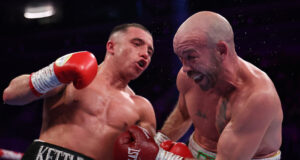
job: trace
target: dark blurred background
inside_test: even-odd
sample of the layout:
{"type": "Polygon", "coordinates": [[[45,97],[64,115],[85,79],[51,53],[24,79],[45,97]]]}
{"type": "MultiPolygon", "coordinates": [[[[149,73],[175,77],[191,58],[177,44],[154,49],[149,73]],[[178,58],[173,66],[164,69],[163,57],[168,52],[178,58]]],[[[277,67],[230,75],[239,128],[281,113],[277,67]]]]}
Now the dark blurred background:
{"type": "MultiPolygon", "coordinates": [[[[192,14],[202,10],[208,10],[217,12],[227,18],[232,25],[235,35],[236,49],[239,56],[257,66],[268,74],[273,81],[280,96],[284,113],[282,153],[282,159],[300,159],[300,129],[299,124],[300,118],[300,92],[299,88],[300,76],[299,72],[300,48],[300,20],[299,16],[300,0],[233,0],[223,1],[211,0],[207,1],[193,0],[113,0],[91,1],[51,0],[52,4],[57,8],[55,15],[47,18],[39,19],[24,19],[24,8],[29,5],[42,2],[42,0],[12,0],[0,2],[0,44],[1,92],[9,84],[10,80],[21,74],[35,71],[49,64],[57,58],[67,53],[82,50],[88,50],[95,54],[99,62],[103,60],[105,52],[105,45],[112,27],[121,23],[136,22],[143,24],[151,31],[154,37],[155,53],[149,67],[141,77],[129,84],[135,92],[149,99],[153,104],[157,117],[158,129],[160,129],[167,116],[172,110],[177,100],[178,94],[175,83],[177,73],[181,65],[173,52],[172,41],[174,34],[181,23],[192,14]]],[[[11,106],[0,103],[0,148],[8,149],[23,152],[33,139],[38,138],[41,124],[42,100],[23,106],[11,106]]],[[[192,129],[180,140],[186,141],[192,129]]]]}

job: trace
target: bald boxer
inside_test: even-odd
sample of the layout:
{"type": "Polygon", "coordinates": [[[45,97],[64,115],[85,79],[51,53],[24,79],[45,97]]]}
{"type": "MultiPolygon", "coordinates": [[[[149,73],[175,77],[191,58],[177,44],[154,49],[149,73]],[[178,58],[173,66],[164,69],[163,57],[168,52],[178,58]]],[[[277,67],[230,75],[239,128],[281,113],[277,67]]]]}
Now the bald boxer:
{"type": "Polygon", "coordinates": [[[165,122],[161,130],[156,137],[157,141],[166,139],[177,140],[184,135],[192,123],[195,129],[190,138],[189,147],[195,158],[209,160],[248,160],[253,159],[276,160],[280,159],[280,149],[282,138],[282,126],[283,114],[280,100],[273,83],[266,73],[238,56],[235,50],[233,31],[228,21],[222,16],[216,13],[207,11],[203,11],[195,14],[190,17],[180,26],[175,35],[173,42],[174,51],[182,63],[182,67],[179,72],[177,78],[177,87],[180,93],[177,105],[165,122]]]}
{"type": "Polygon", "coordinates": [[[35,159],[39,160],[48,159],[69,159],[80,160],[85,159],[108,160],[113,158],[113,145],[118,135],[126,130],[130,125],[138,125],[143,127],[152,135],[154,135],[156,126],[155,115],[152,106],[148,100],[135,94],[128,85],[130,81],[139,77],[148,66],[154,51],[152,35],[146,28],[139,24],[132,23],[116,26],[112,31],[106,45],[106,55],[104,61],[98,66],[94,56],[88,52],[80,52],[69,54],[60,58],[47,67],[30,75],[22,75],[13,79],[3,93],[3,99],[6,104],[15,105],[24,105],[39,99],[44,99],[43,114],[43,120],[39,139],[32,144],[24,155],[23,159],[35,159]]]}

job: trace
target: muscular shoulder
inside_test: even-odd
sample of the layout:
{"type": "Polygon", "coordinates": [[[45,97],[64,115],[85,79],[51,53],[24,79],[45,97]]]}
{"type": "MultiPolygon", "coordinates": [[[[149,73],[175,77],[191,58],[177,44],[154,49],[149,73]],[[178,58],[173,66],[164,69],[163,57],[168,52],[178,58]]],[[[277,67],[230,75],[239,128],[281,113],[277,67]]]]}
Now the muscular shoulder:
{"type": "Polygon", "coordinates": [[[236,107],[234,107],[232,114],[232,120],[242,125],[251,123],[251,121],[254,125],[257,123],[261,123],[261,125],[263,121],[270,122],[275,119],[281,116],[281,106],[279,98],[277,97],[275,93],[268,91],[264,91],[260,90],[262,91],[257,91],[250,94],[249,94],[247,98],[243,98],[240,102],[236,107]]]}
{"type": "Polygon", "coordinates": [[[149,100],[142,96],[138,95],[134,95],[137,105],[139,105],[142,109],[146,109],[146,110],[150,108],[151,110],[153,108],[152,105],[149,100]]]}
{"type": "Polygon", "coordinates": [[[271,111],[277,108],[280,106],[280,102],[277,96],[274,92],[270,90],[265,90],[267,91],[260,90],[262,91],[258,91],[250,95],[247,101],[247,106],[251,107],[254,109],[258,109],[267,111],[271,111]]]}
{"type": "Polygon", "coordinates": [[[193,85],[193,81],[188,77],[186,73],[184,73],[182,68],[181,68],[178,73],[176,83],[177,87],[179,91],[179,92],[184,93],[188,91],[192,86],[193,85]]]}
{"type": "Polygon", "coordinates": [[[246,61],[244,61],[250,74],[249,73],[251,80],[252,78],[252,86],[250,86],[258,89],[256,90],[262,90],[262,91],[271,89],[275,89],[274,85],[272,81],[266,73],[252,64],[246,61]]]}
{"type": "Polygon", "coordinates": [[[247,83],[246,87],[245,87],[239,92],[245,92],[238,95],[240,95],[238,97],[246,101],[242,102],[244,107],[239,107],[241,108],[248,107],[248,109],[261,110],[265,110],[269,109],[273,110],[276,108],[281,108],[281,106],[279,98],[276,90],[274,85],[272,81],[265,72],[264,72],[258,68],[249,63],[248,64],[249,68],[248,66],[250,73],[251,71],[252,78],[251,76],[251,81],[247,83]]]}
{"type": "Polygon", "coordinates": [[[155,113],[152,105],[149,100],[141,96],[135,95],[136,103],[136,104],[138,108],[140,117],[140,121],[138,125],[139,125],[145,128],[150,132],[152,136],[154,136],[156,128],[156,122],[155,113]]]}

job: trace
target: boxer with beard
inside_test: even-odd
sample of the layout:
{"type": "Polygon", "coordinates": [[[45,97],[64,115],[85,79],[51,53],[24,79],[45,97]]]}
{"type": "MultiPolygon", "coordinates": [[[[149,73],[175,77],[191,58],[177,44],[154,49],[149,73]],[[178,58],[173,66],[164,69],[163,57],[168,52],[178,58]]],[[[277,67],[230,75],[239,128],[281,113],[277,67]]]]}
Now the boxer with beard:
{"type": "Polygon", "coordinates": [[[178,29],[174,37],[173,43],[174,51],[182,63],[182,66],[177,77],[177,85],[179,92],[179,97],[177,105],[165,122],[160,132],[154,137],[158,143],[167,139],[175,141],[182,137],[192,124],[195,129],[189,140],[189,147],[195,158],[203,160],[248,160],[252,159],[275,160],[280,159],[280,149],[282,138],[282,126],[283,114],[280,100],[274,85],[272,81],[265,72],[239,57],[235,50],[234,37],[232,28],[228,21],[222,16],[216,13],[208,11],[203,11],[195,14],[188,18],[178,29]]]}

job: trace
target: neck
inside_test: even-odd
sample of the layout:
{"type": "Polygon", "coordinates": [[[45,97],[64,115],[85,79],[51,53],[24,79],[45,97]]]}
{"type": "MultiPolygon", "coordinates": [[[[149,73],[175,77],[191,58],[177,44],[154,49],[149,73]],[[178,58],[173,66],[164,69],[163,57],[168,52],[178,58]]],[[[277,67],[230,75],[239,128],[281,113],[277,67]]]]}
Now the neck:
{"type": "Polygon", "coordinates": [[[222,95],[227,95],[231,93],[233,91],[240,88],[245,83],[246,79],[245,67],[243,62],[242,61],[239,57],[236,57],[229,62],[225,62],[224,65],[224,70],[220,75],[219,80],[217,83],[215,89],[216,87],[217,92],[221,94],[222,95]]]}
{"type": "Polygon", "coordinates": [[[98,74],[101,74],[98,76],[106,82],[111,86],[117,89],[125,89],[130,81],[129,79],[126,79],[126,77],[122,76],[121,72],[117,69],[119,68],[117,67],[111,63],[105,60],[98,66],[98,74]]]}

